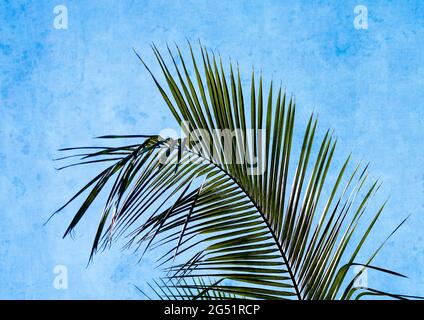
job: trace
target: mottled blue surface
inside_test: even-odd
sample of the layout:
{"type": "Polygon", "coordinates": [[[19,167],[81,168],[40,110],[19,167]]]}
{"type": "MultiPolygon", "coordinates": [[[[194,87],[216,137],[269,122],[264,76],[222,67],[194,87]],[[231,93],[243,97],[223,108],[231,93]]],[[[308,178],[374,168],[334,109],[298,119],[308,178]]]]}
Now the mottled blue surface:
{"type": "Polygon", "coordinates": [[[239,61],[243,72],[247,77],[253,64],[269,79],[279,81],[296,95],[300,124],[313,109],[319,114],[321,128],[333,127],[339,140],[338,155],[344,156],[353,150],[354,160],[369,159],[374,177],[381,177],[384,183],[376,204],[391,196],[371,244],[377,245],[407,214],[413,214],[408,222],[387,245],[377,263],[408,274],[412,280],[396,280],[369,275],[373,287],[388,288],[395,292],[424,294],[424,237],[424,141],[423,137],[424,95],[424,3],[420,1],[233,1],[13,1],[1,0],[0,8],[0,298],[142,298],[132,284],[142,286],[150,276],[152,260],[144,260],[140,265],[129,252],[121,253],[118,248],[99,255],[90,266],[86,267],[94,226],[98,219],[94,210],[85,224],[78,228],[75,239],[60,239],[75,207],[54,218],[45,228],[43,223],[93,172],[88,168],[57,172],[52,159],[58,156],[57,148],[92,144],[91,137],[111,133],[152,133],[176,125],[154,86],[132,52],[134,46],[158,72],[148,45],[153,41],[161,48],[174,41],[184,46],[186,37],[195,41],[199,38],[209,48],[239,61]],[[61,3],[68,7],[69,27],[66,31],[53,28],[53,8],[61,3]],[[369,12],[369,30],[355,30],[353,8],[359,4],[367,5],[369,12]],[[67,265],[69,277],[69,287],[66,291],[53,288],[54,265],[67,265]]]}

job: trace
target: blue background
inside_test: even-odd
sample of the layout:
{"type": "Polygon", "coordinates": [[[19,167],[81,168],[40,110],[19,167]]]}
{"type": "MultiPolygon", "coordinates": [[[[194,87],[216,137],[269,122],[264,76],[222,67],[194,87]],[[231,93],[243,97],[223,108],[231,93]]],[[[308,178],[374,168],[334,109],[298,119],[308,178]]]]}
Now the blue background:
{"type": "Polygon", "coordinates": [[[57,148],[93,144],[92,137],[104,134],[155,133],[166,127],[175,127],[175,123],[152,82],[134,55],[132,47],[136,48],[158,72],[149,44],[153,41],[164,51],[167,43],[177,42],[187,52],[186,37],[194,41],[200,40],[210,49],[238,61],[247,81],[252,65],[262,71],[268,81],[273,78],[296,95],[300,124],[313,109],[319,114],[320,129],[334,128],[339,141],[338,154],[343,157],[352,151],[356,160],[370,160],[373,177],[381,177],[384,183],[377,204],[391,197],[370,245],[377,245],[408,213],[413,215],[386,247],[376,263],[409,274],[410,281],[370,275],[373,287],[386,288],[396,292],[424,294],[424,245],[422,232],[424,225],[424,141],[423,137],[424,95],[424,3],[420,1],[158,1],[14,1],[1,0],[0,8],[0,298],[143,298],[133,285],[144,287],[146,279],[151,277],[152,259],[148,257],[139,264],[133,254],[114,248],[96,257],[93,264],[86,268],[94,226],[98,219],[95,211],[90,211],[90,217],[78,229],[74,240],[60,238],[76,207],[71,207],[43,227],[45,220],[93,174],[89,167],[57,172],[52,159],[58,156],[57,148]],[[69,30],[58,30],[53,27],[53,8],[61,3],[68,7],[69,30]],[[353,8],[359,4],[367,5],[369,13],[369,30],[355,30],[353,8]],[[69,287],[66,291],[53,288],[54,265],[64,265],[68,267],[69,287]]]}

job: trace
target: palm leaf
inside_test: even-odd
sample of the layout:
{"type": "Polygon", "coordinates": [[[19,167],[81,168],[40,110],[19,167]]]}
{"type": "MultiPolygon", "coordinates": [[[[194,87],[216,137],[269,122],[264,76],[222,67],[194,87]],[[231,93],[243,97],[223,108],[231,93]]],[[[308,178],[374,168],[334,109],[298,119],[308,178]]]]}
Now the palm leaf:
{"type": "Polygon", "coordinates": [[[232,66],[226,71],[221,60],[200,45],[200,61],[189,43],[192,71],[179,48],[174,52],[168,48],[171,60],[169,65],[156,47],[152,47],[167,88],[162,87],[161,82],[136,53],[150,74],[165,102],[189,139],[174,139],[151,135],[103,136],[102,139],[134,140],[138,142],[117,147],[72,148],[64,151],[77,151],[82,161],[73,164],[112,163],[77,193],[62,209],[85,191],[90,192],[64,234],[69,234],[87,213],[88,209],[103,190],[108,195],[95,237],[91,255],[120,238],[126,239],[126,248],[149,250],[163,248],[158,264],[165,272],[164,277],[152,287],[158,297],[170,299],[219,299],[242,298],[268,299],[345,299],[384,295],[393,298],[409,298],[370,288],[356,288],[353,281],[361,275],[350,276],[350,267],[356,265],[394,276],[404,275],[370,264],[382,247],[365,263],[356,260],[385,205],[372,214],[367,214],[368,203],[379,188],[379,182],[368,182],[368,166],[352,165],[348,156],[339,169],[332,166],[337,141],[329,130],[318,139],[317,118],[312,114],[306,124],[301,145],[296,145],[294,136],[300,133],[295,124],[296,103],[279,87],[276,91],[272,82],[268,90],[264,90],[262,74],[257,82],[253,71],[250,85],[249,100],[245,98],[239,69],[232,66]],[[336,176],[334,182],[329,177],[329,171],[336,176]],[[217,129],[225,134],[217,137],[217,129]]]}

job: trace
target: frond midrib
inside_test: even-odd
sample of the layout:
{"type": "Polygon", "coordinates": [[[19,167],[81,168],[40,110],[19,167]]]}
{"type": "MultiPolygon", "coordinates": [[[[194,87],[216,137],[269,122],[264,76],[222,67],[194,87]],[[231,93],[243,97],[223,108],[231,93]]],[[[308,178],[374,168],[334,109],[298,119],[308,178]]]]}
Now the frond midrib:
{"type": "Polygon", "coordinates": [[[186,149],[185,151],[193,154],[205,160],[220,170],[234,182],[248,198],[262,218],[272,236],[275,243],[281,255],[288,272],[293,284],[294,290],[295,288],[296,295],[299,300],[303,300],[295,277],[284,250],[268,220],[265,214],[259,207],[255,200],[241,184],[237,180],[233,175],[220,165],[203,156],[200,154],[196,153],[189,149],[186,149]]]}

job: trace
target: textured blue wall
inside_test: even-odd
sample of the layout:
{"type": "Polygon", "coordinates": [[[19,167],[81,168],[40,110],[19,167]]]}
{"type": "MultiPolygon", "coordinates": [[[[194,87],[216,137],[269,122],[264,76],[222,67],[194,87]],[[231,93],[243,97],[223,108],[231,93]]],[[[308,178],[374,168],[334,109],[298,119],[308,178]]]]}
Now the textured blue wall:
{"type": "Polygon", "coordinates": [[[413,214],[408,222],[387,245],[377,263],[408,274],[412,280],[394,280],[384,277],[368,276],[374,287],[385,287],[397,292],[424,293],[424,244],[422,232],[424,225],[424,141],[423,137],[424,97],[424,2],[418,1],[177,1],[0,1],[0,298],[142,298],[132,284],[143,287],[151,269],[152,260],[144,260],[140,265],[130,253],[121,253],[117,248],[96,257],[93,264],[86,267],[97,212],[91,211],[91,219],[77,230],[75,239],[60,239],[72,213],[72,207],[43,227],[43,223],[93,172],[88,168],[57,172],[52,159],[58,156],[56,149],[67,146],[91,145],[93,136],[114,133],[152,133],[176,125],[154,86],[132,52],[133,46],[154,66],[154,58],[147,45],[153,41],[164,50],[166,42],[176,42],[184,47],[186,37],[195,41],[200,38],[205,46],[238,60],[247,77],[253,64],[269,79],[279,81],[296,95],[300,123],[314,109],[319,115],[321,128],[333,127],[339,140],[338,154],[343,156],[353,151],[355,160],[370,160],[372,174],[384,181],[377,204],[390,195],[390,201],[376,231],[373,244],[377,245],[406,215],[413,214]],[[53,28],[53,8],[62,3],[68,8],[69,24],[67,31],[53,28]],[[366,5],[369,11],[368,30],[355,30],[353,8],[359,4],[366,5]],[[69,284],[68,290],[56,290],[53,285],[55,265],[64,265],[68,268],[69,284]]]}

